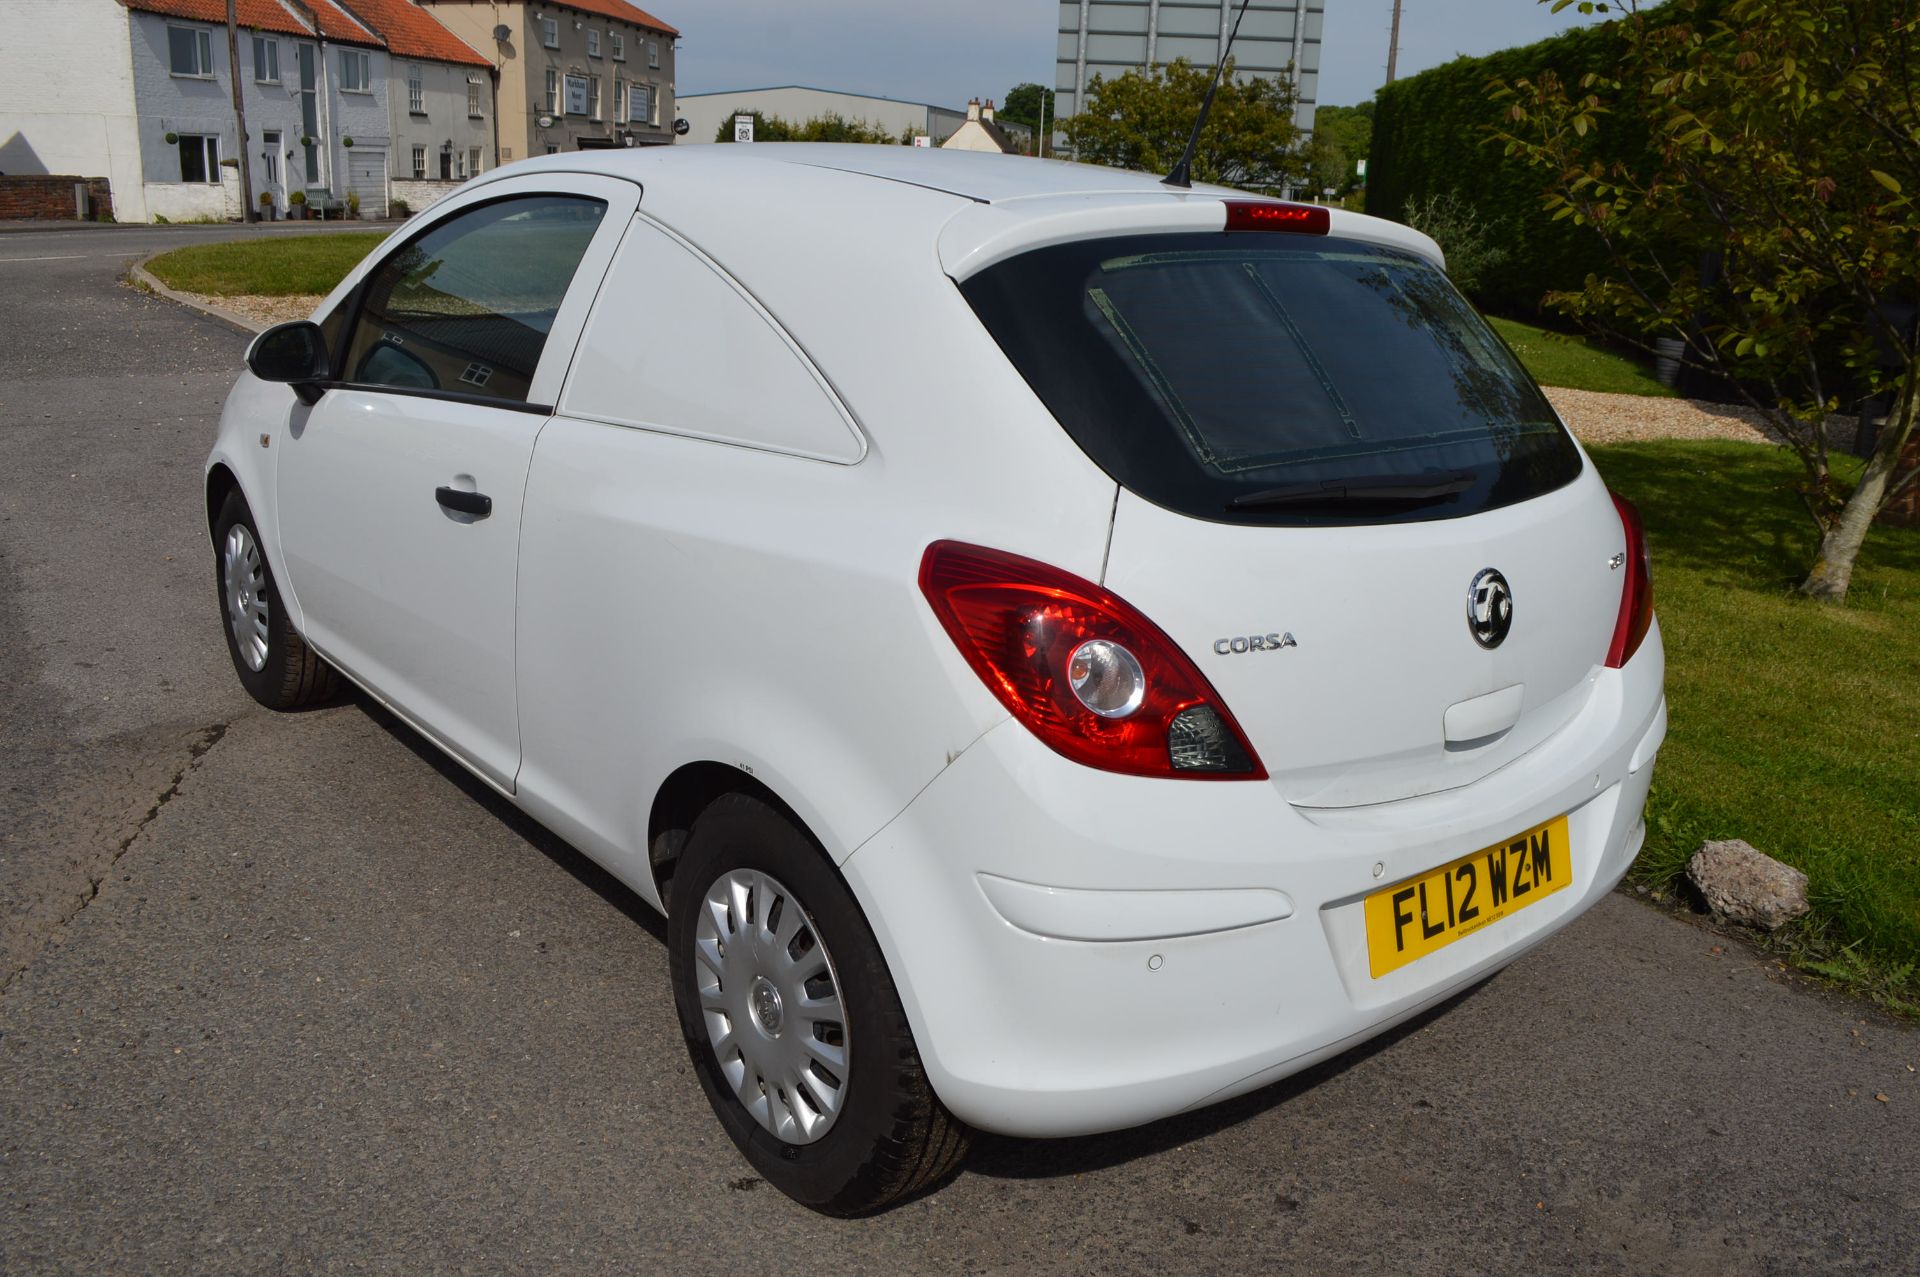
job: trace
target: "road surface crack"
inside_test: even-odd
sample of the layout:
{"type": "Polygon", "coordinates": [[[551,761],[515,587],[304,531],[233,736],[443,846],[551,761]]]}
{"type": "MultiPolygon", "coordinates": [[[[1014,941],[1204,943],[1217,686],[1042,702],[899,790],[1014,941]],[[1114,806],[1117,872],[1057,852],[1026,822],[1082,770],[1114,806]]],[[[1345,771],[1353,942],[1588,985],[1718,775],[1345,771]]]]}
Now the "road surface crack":
{"type": "MultiPolygon", "coordinates": [[[[95,871],[89,868],[85,873],[87,886],[71,906],[56,917],[35,947],[43,951],[46,943],[97,898],[104,883],[132,846],[158,817],[163,808],[177,796],[184,781],[228,731],[230,724],[218,723],[199,729],[189,738],[186,761],[172,775],[170,781],[124,836],[115,841],[110,857],[95,871]]],[[[0,996],[4,996],[16,979],[32,964],[30,959],[8,970],[0,980],[0,996]]]]}

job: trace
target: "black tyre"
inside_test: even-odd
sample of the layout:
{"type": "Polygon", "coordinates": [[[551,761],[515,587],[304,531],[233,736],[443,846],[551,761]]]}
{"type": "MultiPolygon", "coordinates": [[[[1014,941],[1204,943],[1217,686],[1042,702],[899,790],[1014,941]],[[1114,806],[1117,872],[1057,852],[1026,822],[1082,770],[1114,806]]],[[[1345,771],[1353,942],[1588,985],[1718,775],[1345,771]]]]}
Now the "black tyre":
{"type": "Polygon", "coordinates": [[[856,902],[820,849],[789,817],[756,797],[728,794],[698,817],[673,877],[669,909],[670,967],[680,1022],[699,1081],[724,1128],[759,1174],[794,1200],[827,1214],[855,1216],[935,1183],[959,1164],[969,1133],[934,1096],[883,956],[856,902]]]}
{"type": "Polygon", "coordinates": [[[250,511],[238,488],[227,494],[214,525],[214,562],[222,625],[237,676],[250,695],[268,709],[288,710],[334,697],[339,688],[339,674],[312,650],[292,625],[279,594],[250,511]]]}

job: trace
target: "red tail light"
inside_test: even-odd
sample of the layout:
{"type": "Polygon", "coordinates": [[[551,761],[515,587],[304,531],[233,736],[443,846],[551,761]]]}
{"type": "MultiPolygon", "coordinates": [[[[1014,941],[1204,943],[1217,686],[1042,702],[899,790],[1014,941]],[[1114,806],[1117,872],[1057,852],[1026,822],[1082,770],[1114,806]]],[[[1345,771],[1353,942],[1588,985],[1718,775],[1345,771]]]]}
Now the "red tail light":
{"type": "Polygon", "coordinates": [[[972,668],[1009,711],[1051,749],[1083,765],[1126,774],[1174,778],[1266,779],[1265,772],[1241,730],[1204,676],[1162,631],[1127,603],[1095,584],[1042,563],[1000,551],[944,540],[927,547],[918,581],[936,615],[972,668]]]}
{"type": "Polygon", "coordinates": [[[1653,614],[1653,592],[1650,571],[1650,560],[1641,517],[1633,504],[1616,493],[1610,493],[1623,525],[1626,539],[1623,590],[1616,626],[1605,664],[1611,668],[1622,668],[1640,647],[1651,625],[1653,614]]]}
{"type": "Polygon", "coordinates": [[[1330,231],[1330,212],[1325,206],[1296,204],[1277,201],[1226,200],[1225,231],[1276,231],[1325,235],[1330,231]]]}

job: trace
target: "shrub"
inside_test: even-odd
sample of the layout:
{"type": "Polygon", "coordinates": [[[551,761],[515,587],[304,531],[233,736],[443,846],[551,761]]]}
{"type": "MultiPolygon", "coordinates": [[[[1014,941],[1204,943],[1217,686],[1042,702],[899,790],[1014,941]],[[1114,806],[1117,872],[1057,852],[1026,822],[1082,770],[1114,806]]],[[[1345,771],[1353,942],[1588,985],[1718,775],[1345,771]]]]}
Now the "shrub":
{"type": "Polygon", "coordinates": [[[1508,260],[1509,252],[1497,242],[1509,239],[1502,228],[1493,226],[1466,200],[1451,191],[1428,196],[1424,201],[1409,199],[1404,210],[1405,224],[1432,237],[1446,254],[1448,274],[1460,291],[1471,296],[1478,296],[1489,274],[1508,260]]]}
{"type": "Polygon", "coordinates": [[[361,202],[360,198],[356,192],[350,192],[347,198],[346,205],[348,218],[356,219],[360,216],[361,202]]]}
{"type": "Polygon", "coordinates": [[[409,202],[404,199],[396,198],[389,201],[389,212],[392,217],[403,219],[410,217],[412,212],[409,202]]]}
{"type": "Polygon", "coordinates": [[[307,204],[307,197],[303,191],[295,190],[289,196],[289,203],[296,206],[301,206],[307,204]]]}

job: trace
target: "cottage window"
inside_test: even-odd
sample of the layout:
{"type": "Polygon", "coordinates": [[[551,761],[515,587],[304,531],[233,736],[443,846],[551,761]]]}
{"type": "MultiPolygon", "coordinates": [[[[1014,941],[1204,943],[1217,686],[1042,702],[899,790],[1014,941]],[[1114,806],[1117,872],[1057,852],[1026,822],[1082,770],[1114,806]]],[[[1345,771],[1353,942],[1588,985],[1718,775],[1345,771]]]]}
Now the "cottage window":
{"type": "Polygon", "coordinates": [[[341,91],[346,92],[371,93],[370,54],[351,50],[342,50],[340,56],[340,69],[341,91]]]}
{"type": "Polygon", "coordinates": [[[613,106],[613,122],[618,123],[624,123],[628,119],[627,108],[627,85],[623,78],[615,78],[612,102],[613,106]]]}
{"type": "Polygon", "coordinates": [[[657,69],[660,65],[659,56],[659,45],[658,41],[649,40],[647,45],[648,59],[648,67],[657,69]]]}
{"type": "Polygon", "coordinates": [[[549,115],[559,115],[559,97],[558,74],[554,69],[548,68],[545,73],[545,112],[549,115]]]}
{"type": "Polygon", "coordinates": [[[602,119],[602,81],[600,77],[594,76],[589,78],[589,117],[596,121],[602,119]]]}
{"type": "Polygon", "coordinates": [[[541,18],[542,40],[544,47],[551,48],[559,48],[559,24],[557,18],[547,17],[541,18]]]}
{"type": "Polygon", "coordinates": [[[424,95],[423,73],[420,68],[410,68],[408,80],[408,105],[410,113],[423,116],[427,114],[424,95]]]}
{"type": "Polygon", "coordinates": [[[608,33],[611,46],[611,57],[617,61],[624,61],[626,57],[624,35],[620,33],[608,33]]]}
{"type": "Polygon", "coordinates": [[[412,149],[412,170],[414,179],[426,180],[428,173],[427,148],[423,145],[414,145],[412,149]]]}
{"type": "Polygon", "coordinates": [[[467,108],[470,118],[479,118],[483,117],[481,84],[477,78],[469,77],[467,84],[467,108]]]}
{"type": "Polygon", "coordinates": [[[219,139],[217,135],[183,135],[178,137],[178,152],[180,160],[182,182],[216,184],[221,180],[219,166],[219,139]]]}
{"type": "Polygon", "coordinates": [[[468,151],[468,171],[470,176],[479,176],[482,171],[482,147],[471,147],[468,151]]]}
{"type": "Polygon", "coordinates": [[[601,47],[601,31],[589,28],[586,32],[586,45],[588,57],[598,58],[602,56],[601,47]]]}
{"type": "Polygon", "coordinates": [[[199,78],[213,78],[211,33],[205,30],[168,26],[168,32],[171,73],[176,76],[199,78]]]}
{"type": "Polygon", "coordinates": [[[278,56],[278,41],[269,37],[255,36],[252,42],[256,83],[277,84],[281,82],[281,77],[278,56]]]}

